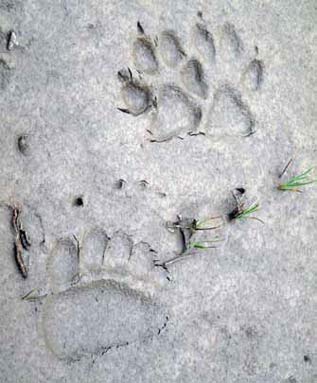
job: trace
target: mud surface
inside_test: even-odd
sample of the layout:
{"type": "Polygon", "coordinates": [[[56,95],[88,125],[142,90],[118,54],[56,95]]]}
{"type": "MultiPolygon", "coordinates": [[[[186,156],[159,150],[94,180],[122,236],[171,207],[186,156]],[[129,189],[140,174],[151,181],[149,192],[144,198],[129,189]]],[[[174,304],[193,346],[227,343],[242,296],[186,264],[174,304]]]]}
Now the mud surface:
{"type": "Polygon", "coordinates": [[[317,217],[317,186],[309,185],[300,193],[278,191],[279,174],[291,157],[293,162],[283,177],[283,181],[317,164],[317,116],[316,81],[317,7],[315,1],[166,1],[0,0],[0,244],[1,262],[0,285],[0,383],[140,382],[315,383],[317,379],[317,217]],[[196,218],[198,227],[215,216],[220,223],[215,230],[197,230],[186,238],[191,256],[162,268],[183,249],[178,228],[168,226],[167,222],[194,222],[187,217],[196,218]],[[265,223],[252,219],[228,221],[227,216],[236,205],[231,191],[243,187],[248,204],[259,203],[261,209],[252,215],[265,223]],[[21,210],[19,231],[23,261],[29,272],[24,279],[16,265],[14,244],[17,236],[12,223],[13,207],[21,210]],[[31,246],[23,246],[27,232],[31,246]],[[213,248],[201,249],[210,240],[213,248]]]}

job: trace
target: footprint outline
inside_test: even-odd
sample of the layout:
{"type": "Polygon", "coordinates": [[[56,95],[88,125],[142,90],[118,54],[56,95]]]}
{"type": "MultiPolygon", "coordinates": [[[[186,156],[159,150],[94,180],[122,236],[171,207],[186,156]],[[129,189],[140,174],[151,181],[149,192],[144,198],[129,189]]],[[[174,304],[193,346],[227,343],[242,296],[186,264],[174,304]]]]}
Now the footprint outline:
{"type": "Polygon", "coordinates": [[[49,284],[48,291],[39,297],[42,302],[41,328],[45,345],[57,358],[70,362],[79,360],[85,357],[101,355],[110,350],[146,341],[158,335],[168,322],[167,308],[159,301],[158,292],[163,286],[166,280],[165,275],[154,267],[153,259],[155,253],[147,242],[133,242],[132,237],[120,230],[114,233],[111,238],[106,233],[104,229],[99,227],[93,227],[85,232],[81,241],[73,236],[67,236],[57,240],[47,259],[47,272],[49,284]],[[95,244],[101,254],[92,254],[92,259],[100,259],[100,267],[98,271],[95,264],[85,260],[85,253],[86,245],[91,240],[103,242],[95,244]],[[69,270],[67,277],[57,283],[54,278],[59,276],[53,266],[59,264],[59,270],[69,270]],[[121,260],[110,260],[107,264],[107,259],[115,256],[120,253],[121,260]],[[148,258],[147,267],[137,261],[143,261],[148,258]],[[117,245],[127,239],[120,250],[117,245]],[[69,258],[74,264],[70,267],[64,268],[69,264],[69,258]],[[111,243],[115,244],[111,251],[111,243]],[[137,254],[141,248],[141,253],[137,254]]]}

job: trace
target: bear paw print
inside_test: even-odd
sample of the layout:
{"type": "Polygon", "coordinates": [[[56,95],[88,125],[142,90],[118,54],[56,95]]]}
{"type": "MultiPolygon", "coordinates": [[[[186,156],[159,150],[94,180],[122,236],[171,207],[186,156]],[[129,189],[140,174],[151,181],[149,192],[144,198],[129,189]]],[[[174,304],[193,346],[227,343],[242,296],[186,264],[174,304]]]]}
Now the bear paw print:
{"type": "Polygon", "coordinates": [[[43,301],[41,320],[44,340],[47,348],[60,359],[71,361],[79,360],[86,356],[96,356],[101,355],[113,348],[125,347],[135,343],[144,341],[158,335],[166,326],[168,319],[165,309],[154,296],[154,292],[165,282],[166,278],[162,272],[157,270],[153,264],[154,252],[147,243],[142,242],[134,244],[128,235],[119,231],[110,239],[102,228],[94,228],[86,233],[81,244],[71,236],[57,241],[47,260],[47,271],[49,286],[49,291],[44,296],[40,297],[43,301]]]}

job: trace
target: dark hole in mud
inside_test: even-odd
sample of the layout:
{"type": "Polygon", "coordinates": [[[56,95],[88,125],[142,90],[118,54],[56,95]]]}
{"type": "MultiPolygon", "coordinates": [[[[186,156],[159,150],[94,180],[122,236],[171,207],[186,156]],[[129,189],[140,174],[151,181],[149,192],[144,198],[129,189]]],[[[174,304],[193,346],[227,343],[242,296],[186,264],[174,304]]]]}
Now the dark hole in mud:
{"type": "Polygon", "coordinates": [[[304,357],[303,358],[306,363],[311,363],[311,359],[309,355],[304,355],[304,357]]]}
{"type": "Polygon", "coordinates": [[[76,196],[73,202],[73,205],[77,207],[81,207],[84,206],[84,201],[82,196],[78,196],[77,198],[76,196]]]}

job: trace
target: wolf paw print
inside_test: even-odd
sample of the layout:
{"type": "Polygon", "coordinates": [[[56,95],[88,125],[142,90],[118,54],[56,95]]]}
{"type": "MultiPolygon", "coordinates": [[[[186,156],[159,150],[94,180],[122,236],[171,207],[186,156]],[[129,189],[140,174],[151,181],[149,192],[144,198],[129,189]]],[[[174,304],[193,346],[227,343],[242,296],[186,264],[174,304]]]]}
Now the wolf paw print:
{"type": "Polygon", "coordinates": [[[48,349],[61,360],[72,361],[79,360],[83,357],[90,355],[101,355],[113,348],[124,347],[137,342],[141,342],[158,334],[166,325],[168,318],[164,309],[153,296],[156,289],[165,281],[165,276],[153,266],[153,260],[154,252],[147,243],[142,242],[134,244],[129,236],[122,232],[116,232],[110,240],[104,230],[99,228],[92,228],[84,237],[81,246],[76,239],[71,237],[58,240],[47,260],[47,273],[49,281],[49,290],[43,298],[42,315],[42,326],[45,343],[48,349]]]}
{"type": "Polygon", "coordinates": [[[252,57],[248,57],[243,42],[232,24],[226,23],[220,30],[215,32],[217,40],[201,19],[193,28],[189,46],[192,54],[188,55],[176,33],[172,31],[162,31],[158,37],[153,39],[145,34],[142,26],[138,22],[138,35],[133,44],[132,50],[133,72],[130,68],[119,70],[118,75],[121,85],[121,93],[124,106],[118,110],[136,116],[145,115],[149,116],[149,131],[152,141],[165,141],[175,137],[182,137],[187,134],[192,135],[201,133],[213,137],[236,136],[248,136],[255,132],[255,118],[242,94],[247,93],[249,98],[254,93],[260,90],[264,79],[264,63],[257,58],[258,52],[257,46],[252,57]]]}

